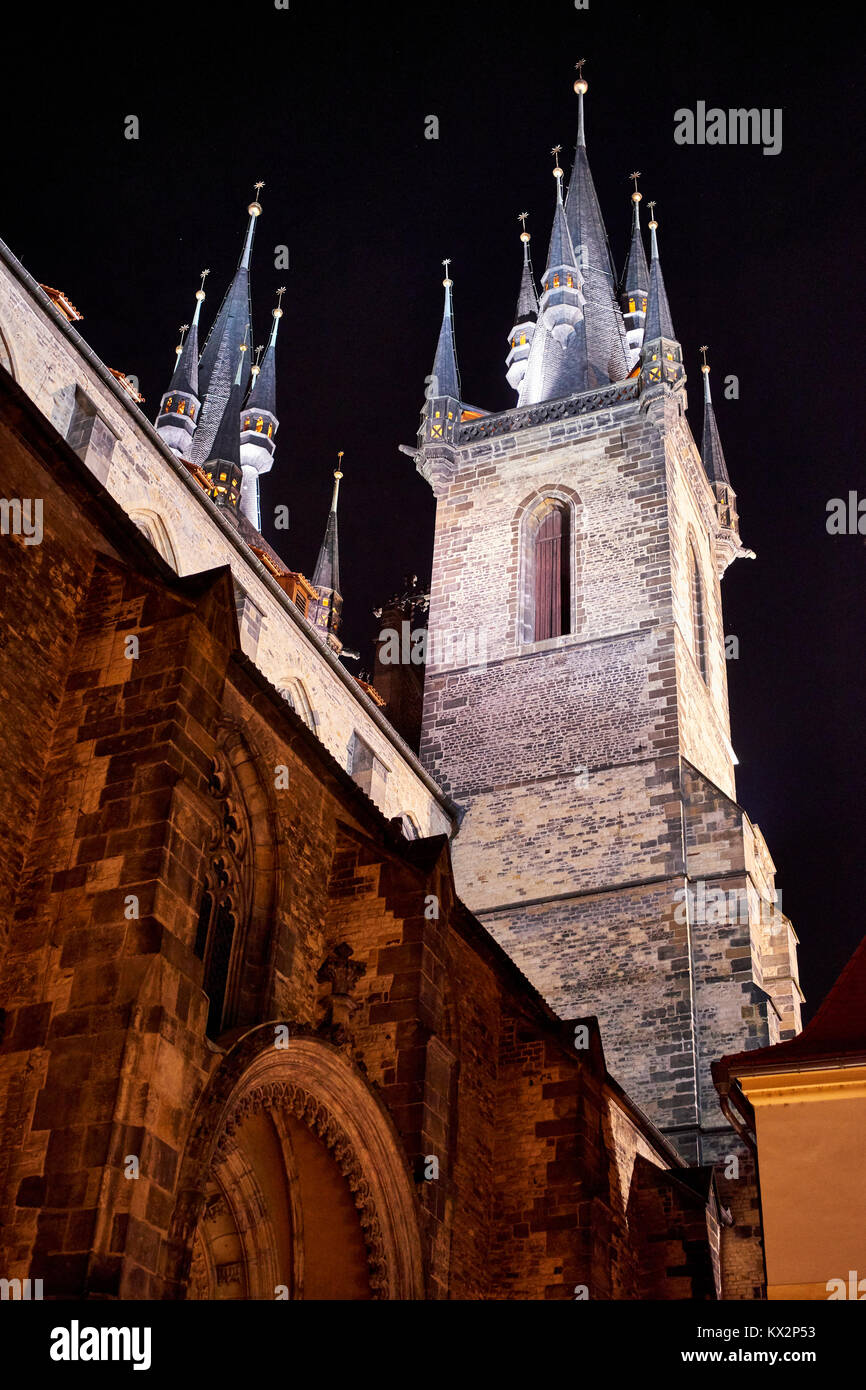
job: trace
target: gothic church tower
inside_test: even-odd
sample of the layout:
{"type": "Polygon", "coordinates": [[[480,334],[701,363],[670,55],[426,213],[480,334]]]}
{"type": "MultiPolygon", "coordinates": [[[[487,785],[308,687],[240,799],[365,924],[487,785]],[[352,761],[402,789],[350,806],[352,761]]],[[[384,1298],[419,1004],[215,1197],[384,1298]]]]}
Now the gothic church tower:
{"type": "Polygon", "coordinates": [[[711,1079],[710,1062],[723,1054],[776,1041],[800,1030],[794,930],[775,906],[774,867],[761,833],[737,802],[729,721],[720,579],[729,563],[745,555],[705,371],[702,453],[687,418],[686,372],[661,270],[656,219],[652,218],[648,269],[635,197],[627,269],[617,279],[586,153],[583,77],[577,83],[580,133],[567,196],[558,166],[550,251],[538,286],[532,283],[525,239],[518,311],[507,366],[519,402],[509,412],[487,413],[462,401],[455,347],[450,277],[436,363],[413,458],[437,497],[437,511],[421,755],[432,775],[465,811],[452,851],[460,895],[563,1017],[598,1015],[609,1069],[691,1163],[712,1163],[731,1147],[711,1079]]]}

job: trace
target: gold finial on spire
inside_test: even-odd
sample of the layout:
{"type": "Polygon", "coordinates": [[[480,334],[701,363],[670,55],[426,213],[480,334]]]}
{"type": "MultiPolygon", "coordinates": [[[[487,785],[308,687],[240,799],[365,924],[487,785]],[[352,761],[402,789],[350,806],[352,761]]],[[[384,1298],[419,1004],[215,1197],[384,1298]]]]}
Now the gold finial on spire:
{"type": "Polygon", "coordinates": [[[340,450],[337,455],[338,461],[337,469],[334,472],[334,478],[339,481],[343,476],[341,469],[342,459],[344,456],[344,451],[340,450]]]}
{"type": "Polygon", "coordinates": [[[588,89],[588,85],[583,76],[582,70],[586,60],[582,58],[576,62],[575,67],[578,73],[578,78],[574,84],[574,90],[577,95],[584,95],[588,89]]]}
{"type": "Polygon", "coordinates": [[[260,344],[255,350],[255,361],[251,368],[251,374],[255,377],[258,375],[261,369],[259,364],[260,362],[260,357],[264,347],[260,344]]]}
{"type": "Polygon", "coordinates": [[[209,269],[204,269],[201,273],[201,285],[199,291],[197,291],[195,296],[197,300],[201,301],[205,299],[204,282],[205,278],[209,275],[210,271],[209,269]]]}
{"type": "Polygon", "coordinates": [[[699,351],[701,352],[703,361],[701,369],[702,373],[706,375],[710,372],[710,367],[706,359],[706,354],[708,350],[707,345],[701,345],[699,351]]]}
{"type": "Polygon", "coordinates": [[[281,300],[286,291],[286,287],[280,287],[277,291],[277,305],[273,311],[273,317],[277,319],[281,318],[283,315],[283,311],[281,307],[281,300]]]}
{"type": "Polygon", "coordinates": [[[551,148],[551,154],[554,158],[555,166],[553,170],[553,174],[555,178],[559,179],[563,177],[563,171],[559,164],[558,156],[561,151],[562,146],[558,144],[551,148]]]}
{"type": "Polygon", "coordinates": [[[258,199],[261,188],[265,186],[263,181],[257,181],[254,185],[255,193],[255,197],[248,207],[248,212],[251,216],[256,217],[261,214],[262,209],[258,199]]]}
{"type": "Polygon", "coordinates": [[[176,356],[180,356],[183,348],[184,336],[189,327],[189,324],[184,324],[180,326],[181,339],[180,343],[176,349],[176,356]]]}
{"type": "Polygon", "coordinates": [[[628,177],[634,181],[635,185],[634,193],[631,195],[633,203],[639,203],[642,199],[642,195],[638,189],[637,185],[637,181],[641,176],[641,171],[633,171],[628,177]]]}
{"type": "Polygon", "coordinates": [[[443,281],[443,287],[450,288],[453,284],[453,282],[449,275],[448,268],[451,262],[451,257],[443,259],[442,264],[445,268],[446,277],[443,281]]]}
{"type": "Polygon", "coordinates": [[[528,243],[530,239],[530,235],[526,230],[526,220],[528,217],[528,212],[524,211],[518,215],[518,221],[520,221],[522,225],[522,231],[520,235],[521,242],[528,243]]]}
{"type": "Polygon", "coordinates": [[[649,201],[647,206],[651,213],[651,219],[648,225],[651,230],[654,230],[659,226],[655,218],[653,210],[656,205],[656,201],[649,201]]]}

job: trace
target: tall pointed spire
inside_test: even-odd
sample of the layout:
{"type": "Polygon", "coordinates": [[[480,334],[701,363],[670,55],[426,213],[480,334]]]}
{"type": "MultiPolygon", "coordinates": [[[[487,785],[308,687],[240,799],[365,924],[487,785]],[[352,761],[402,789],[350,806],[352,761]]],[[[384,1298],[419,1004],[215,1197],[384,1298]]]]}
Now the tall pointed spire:
{"type": "Polygon", "coordinates": [[[538,302],[529,253],[530,234],[525,230],[528,213],[524,212],[517,216],[522,225],[520,237],[523,247],[523,262],[520,288],[514,325],[509,336],[510,350],[506,360],[508,383],[518,392],[525,374],[527,361],[538,315],[538,302]]]}
{"type": "Polygon", "coordinates": [[[239,347],[239,357],[235,378],[208,454],[204,469],[211,481],[211,495],[218,506],[224,508],[234,521],[239,504],[242,478],[240,455],[240,410],[243,391],[243,371],[246,352],[246,343],[239,347]]]}
{"type": "Polygon", "coordinates": [[[188,329],[188,334],[178,347],[175,367],[168,390],[162,397],[155,427],[172,451],[186,458],[191,450],[192,439],[197,427],[196,417],[200,407],[198,361],[198,331],[201,307],[205,298],[204,281],[209,272],[206,268],[201,274],[201,285],[196,294],[196,307],[191,324],[182,326],[182,335],[188,329]]]}
{"type": "Polygon", "coordinates": [[[701,456],[709,482],[723,484],[730,487],[730,480],[722,447],[711,397],[709,374],[710,368],[706,360],[707,346],[702,346],[700,350],[704,360],[701,368],[704,384],[704,412],[701,456]]]}
{"type": "MultiPolygon", "coordinates": [[[[206,341],[199,364],[200,384],[203,402],[200,425],[195,442],[194,461],[201,462],[207,458],[230,391],[238,349],[252,322],[249,270],[255,224],[262,210],[257,196],[264,184],[260,181],[255,184],[256,198],[247,206],[249,220],[237,269],[224,298],[206,341]]],[[[242,395],[247,391],[250,375],[250,362],[243,358],[242,395]]]]}
{"type": "Polygon", "coordinates": [[[656,232],[658,225],[654,213],[655,202],[650,201],[648,206],[653,215],[649,223],[651,238],[651,255],[649,279],[648,303],[640,361],[641,390],[652,395],[663,389],[662,382],[669,387],[681,387],[685,380],[681,345],[676,338],[661,269],[656,232]]]}
{"type": "Polygon", "coordinates": [[[445,258],[442,263],[446,272],[443,282],[445,293],[443,317],[431,375],[427,379],[427,388],[418,433],[419,444],[423,447],[426,442],[437,444],[451,440],[459,424],[462,414],[460,381],[455,350],[452,294],[453,282],[448,273],[451,258],[445,258]]]}
{"type": "Polygon", "coordinates": [[[711,397],[709,377],[710,367],[706,360],[707,348],[704,344],[700,349],[703,361],[701,369],[704,381],[704,416],[701,455],[704,468],[714,496],[717,525],[714,542],[716,569],[720,579],[732,560],[742,557],[754,559],[754,552],[743,547],[740,536],[736,494],[731,484],[722,447],[711,397]]]}
{"type": "Polygon", "coordinates": [[[620,301],[630,355],[629,367],[633,367],[639,357],[645,323],[649,282],[649,275],[641,232],[639,209],[642,195],[637,187],[637,181],[640,176],[639,170],[629,176],[635,181],[635,189],[632,195],[633,214],[630,244],[620,288],[620,301]]]}
{"type": "Polygon", "coordinates": [[[555,208],[546,268],[543,275],[537,328],[532,340],[519,396],[520,405],[561,398],[586,389],[588,382],[582,279],[569,232],[562,192],[563,171],[557,162],[561,147],[557,144],[551,152],[555,160],[554,175],[557,187],[555,208]]]}
{"type": "Polygon", "coordinates": [[[616,299],[616,272],[588,160],[586,147],[584,101],[589,86],[581,73],[585,59],[576,64],[579,75],[573,86],[578,98],[578,134],[573,168],[566,203],[568,227],[581,272],[586,303],[586,330],[590,385],[600,385],[623,379],[627,374],[627,347],[621,314],[616,299]]]}
{"type": "Polygon", "coordinates": [[[201,274],[201,285],[196,294],[196,306],[192,322],[188,327],[188,335],[182,343],[178,352],[176,366],[170,384],[170,390],[185,392],[197,398],[199,394],[198,343],[198,336],[201,307],[205,298],[204,281],[209,272],[206,268],[201,274]]]}
{"type": "Polygon", "coordinates": [[[449,258],[445,258],[442,263],[446,270],[446,277],[443,281],[445,296],[442,324],[433,365],[431,388],[431,395],[450,397],[460,401],[460,385],[454,336],[452,290],[453,282],[448,274],[449,258]]]}
{"type": "Polygon", "coordinates": [[[654,215],[655,202],[647,204],[653,213],[652,219],[649,223],[651,238],[651,262],[650,269],[647,317],[645,327],[645,341],[652,341],[663,337],[676,342],[676,338],[659,258],[657,234],[658,223],[654,215]]]}
{"type": "Polygon", "coordinates": [[[253,385],[241,416],[241,460],[243,475],[240,509],[256,530],[261,531],[259,476],[271,469],[275,450],[275,436],[279,426],[276,410],[275,350],[279,323],[283,313],[281,302],[286,287],[281,287],[277,292],[277,304],[273,311],[272,328],[261,366],[252,366],[253,385]]]}
{"type": "Polygon", "coordinates": [[[338,466],[334,473],[334,486],[326,530],[313,575],[312,584],[318,592],[318,599],[313,610],[312,619],[316,626],[326,634],[330,646],[341,648],[337,636],[341,618],[342,598],[340,587],[337,510],[340,482],[343,476],[342,467],[343,450],[338,455],[338,466]]]}

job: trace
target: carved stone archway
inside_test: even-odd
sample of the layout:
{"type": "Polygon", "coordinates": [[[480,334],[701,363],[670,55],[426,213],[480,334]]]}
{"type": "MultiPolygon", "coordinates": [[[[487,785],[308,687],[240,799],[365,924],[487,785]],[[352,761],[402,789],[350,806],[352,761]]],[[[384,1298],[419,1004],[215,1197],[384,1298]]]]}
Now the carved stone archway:
{"type": "Polygon", "coordinates": [[[424,1280],[415,1195],[404,1152],[391,1120],[346,1052],[310,1032],[290,1029],[286,1045],[273,1022],[244,1035],[220,1063],[197,1109],[180,1172],[177,1202],[166,1248],[166,1284],[168,1297],[423,1299],[424,1280]],[[322,1254],[330,1242],[330,1265],[322,1254]],[[308,1234],[315,1229],[317,1246],[308,1234]]]}

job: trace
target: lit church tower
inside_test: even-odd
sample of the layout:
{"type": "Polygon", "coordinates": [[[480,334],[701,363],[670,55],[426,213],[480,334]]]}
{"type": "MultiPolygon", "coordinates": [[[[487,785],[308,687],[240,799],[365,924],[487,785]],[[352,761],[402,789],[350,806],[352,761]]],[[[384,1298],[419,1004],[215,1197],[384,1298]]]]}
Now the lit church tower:
{"type": "Polygon", "coordinates": [[[191,325],[185,325],[188,335],[178,348],[176,366],[167,392],[163,395],[155,428],[171,449],[181,457],[189,458],[192,438],[197,427],[197,416],[201,403],[199,395],[199,365],[198,332],[201,307],[205,298],[204,281],[210,271],[204,270],[201,274],[201,287],[196,293],[196,307],[191,325]]]}
{"type": "Polygon", "coordinates": [[[506,360],[508,382],[513,389],[519,392],[526,370],[526,364],[535,330],[538,314],[538,303],[529,253],[530,234],[526,230],[525,224],[528,213],[524,212],[517,217],[522,224],[520,239],[523,245],[523,263],[520,287],[514,325],[509,336],[510,350],[506,360]]]}
{"type": "Polygon", "coordinates": [[[279,424],[276,414],[275,348],[279,322],[282,316],[281,301],[286,287],[278,289],[278,302],[273,312],[273,324],[262,364],[251,369],[254,379],[250,393],[242,413],[240,458],[243,474],[240,509],[257,531],[261,531],[259,476],[272,468],[275,446],[275,437],[279,424]]]}
{"type": "Polygon", "coordinates": [[[635,182],[635,189],[632,195],[633,215],[631,237],[626,263],[620,288],[620,300],[626,332],[629,355],[628,367],[632,370],[638,361],[643,340],[649,283],[649,277],[641,232],[639,208],[642,196],[637,187],[637,180],[641,175],[636,171],[630,176],[635,182]]]}
{"type": "Polygon", "coordinates": [[[218,506],[224,510],[236,526],[240,499],[242,478],[240,434],[240,409],[242,394],[243,371],[246,353],[246,344],[241,344],[239,351],[239,361],[234,381],[206,461],[203,467],[211,483],[211,496],[218,506]]]}
{"type": "Polygon", "coordinates": [[[582,278],[568,226],[562,192],[563,171],[558,164],[559,145],[551,150],[555,160],[556,200],[546,268],[542,277],[542,291],[538,304],[538,321],[529,352],[518,399],[520,405],[544,401],[586,389],[589,377],[587,354],[587,326],[584,319],[585,298],[582,289],[582,278]]]}
{"type": "Polygon", "coordinates": [[[578,97],[578,132],[574,163],[566,203],[566,213],[569,230],[583,279],[584,290],[589,380],[590,386],[618,380],[626,376],[628,351],[622,315],[616,299],[616,274],[603,219],[588,160],[585,132],[584,98],[589,87],[582,75],[583,59],[577,65],[579,76],[573,87],[578,97]]]}
{"type": "Polygon", "coordinates": [[[312,583],[317,592],[317,599],[310,607],[310,619],[325,636],[329,645],[338,652],[343,649],[338,637],[343,599],[340,589],[340,579],[337,510],[340,482],[343,476],[342,467],[343,450],[338,455],[338,466],[333,475],[334,483],[331,506],[323,540],[312,579],[312,583]]]}
{"type": "MultiPolygon", "coordinates": [[[[245,343],[252,324],[249,269],[255,225],[262,210],[257,198],[248,207],[249,220],[239,264],[206,340],[199,364],[199,384],[202,406],[199,425],[194,439],[192,461],[202,465],[211,455],[211,448],[230,393],[240,346],[245,343]]],[[[250,381],[251,365],[244,354],[242,361],[241,401],[246,394],[250,381]]],[[[260,181],[255,184],[257,196],[264,184],[260,181]]]]}
{"type": "MultiPolygon", "coordinates": [[[[517,407],[501,412],[470,411],[461,401],[455,361],[445,389],[426,404],[414,457],[437,502],[421,756],[430,773],[465,812],[452,849],[459,894],[563,1018],[599,1017],[608,1068],[692,1164],[720,1163],[732,1145],[709,1071],[713,1058],[787,1038],[800,1028],[795,935],[775,904],[774,867],[762,835],[737,802],[729,718],[720,575],[729,561],[745,554],[707,386],[702,458],[688,425],[685,370],[662,274],[655,217],[650,224],[652,255],[647,280],[636,249],[627,273],[648,297],[640,355],[629,346],[584,139],[585,80],[579,77],[579,143],[565,203],[558,175],[551,249],[517,407]]],[[[729,1296],[749,1296],[761,1279],[751,1187],[724,1179],[724,1162],[715,1172],[736,1223],[725,1249],[741,1251],[740,1263],[726,1259],[729,1296]]]]}

